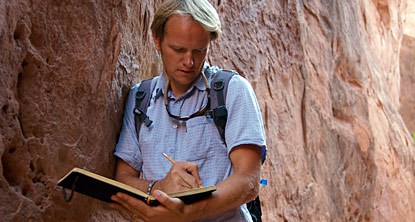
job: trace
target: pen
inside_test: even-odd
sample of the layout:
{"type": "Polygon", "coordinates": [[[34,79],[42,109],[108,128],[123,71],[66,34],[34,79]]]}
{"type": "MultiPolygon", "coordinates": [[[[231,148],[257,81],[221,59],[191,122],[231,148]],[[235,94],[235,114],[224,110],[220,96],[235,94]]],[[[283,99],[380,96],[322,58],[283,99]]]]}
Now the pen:
{"type": "Polygon", "coordinates": [[[173,164],[176,162],[169,156],[165,153],[163,151],[163,155],[173,164]]]}

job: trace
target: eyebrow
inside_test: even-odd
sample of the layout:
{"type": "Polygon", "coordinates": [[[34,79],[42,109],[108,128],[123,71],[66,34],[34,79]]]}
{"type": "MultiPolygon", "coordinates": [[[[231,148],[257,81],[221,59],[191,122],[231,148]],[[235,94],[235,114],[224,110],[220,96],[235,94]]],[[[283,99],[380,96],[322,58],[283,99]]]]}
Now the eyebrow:
{"type": "MultiPolygon", "coordinates": [[[[183,46],[173,44],[169,44],[167,45],[172,48],[187,49],[185,50],[190,49],[183,46]]],[[[198,48],[194,48],[190,50],[198,50],[203,51],[208,49],[210,47],[208,46],[209,47],[198,48]]]]}

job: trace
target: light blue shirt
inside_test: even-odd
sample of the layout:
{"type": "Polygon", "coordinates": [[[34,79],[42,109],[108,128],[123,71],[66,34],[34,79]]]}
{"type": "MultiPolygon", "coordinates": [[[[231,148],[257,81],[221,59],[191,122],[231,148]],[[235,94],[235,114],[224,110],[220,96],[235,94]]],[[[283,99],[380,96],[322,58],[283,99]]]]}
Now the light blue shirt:
{"type": "MultiPolygon", "coordinates": [[[[244,144],[253,144],[265,148],[265,134],[260,109],[253,89],[246,79],[235,74],[229,82],[226,100],[226,107],[228,111],[228,117],[225,132],[226,146],[222,139],[212,119],[206,116],[195,117],[186,121],[178,121],[170,117],[167,112],[163,100],[164,90],[166,82],[165,75],[161,73],[153,91],[147,113],[153,124],[151,129],[142,124],[138,141],[136,134],[133,110],[135,106],[135,96],[139,83],[131,89],[126,105],[121,133],[114,154],[123,160],[140,173],[142,178],[148,180],[158,180],[163,179],[173,165],[161,153],[166,153],[176,161],[185,161],[197,163],[199,168],[199,173],[202,180],[203,186],[216,185],[231,175],[233,171],[229,155],[234,147],[244,144]]],[[[200,76],[188,91],[177,99],[170,90],[168,94],[169,106],[172,114],[180,116],[189,116],[204,106],[208,100],[206,88],[200,76]]],[[[251,217],[244,204],[239,208],[208,221],[251,221],[251,217]]],[[[208,74],[206,76],[210,82],[211,78],[208,74]]]]}

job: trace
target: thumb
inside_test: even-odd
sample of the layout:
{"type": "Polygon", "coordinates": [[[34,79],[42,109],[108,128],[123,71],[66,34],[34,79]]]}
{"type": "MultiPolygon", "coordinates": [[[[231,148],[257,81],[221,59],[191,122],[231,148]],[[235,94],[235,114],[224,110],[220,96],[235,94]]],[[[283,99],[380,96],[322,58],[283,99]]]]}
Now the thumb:
{"type": "Polygon", "coordinates": [[[176,209],[179,207],[180,209],[180,207],[185,204],[179,199],[177,198],[172,198],[170,197],[165,193],[159,190],[155,190],[153,193],[153,195],[160,203],[162,205],[169,209],[176,209]]]}

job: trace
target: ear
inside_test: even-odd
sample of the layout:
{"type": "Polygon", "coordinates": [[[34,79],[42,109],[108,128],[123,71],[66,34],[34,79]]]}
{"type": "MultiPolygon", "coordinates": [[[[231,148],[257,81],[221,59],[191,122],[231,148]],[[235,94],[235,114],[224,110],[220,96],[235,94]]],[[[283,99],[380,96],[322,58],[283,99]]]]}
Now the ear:
{"type": "Polygon", "coordinates": [[[155,32],[152,32],[152,35],[156,50],[161,51],[161,40],[160,38],[156,36],[155,32]]]}

